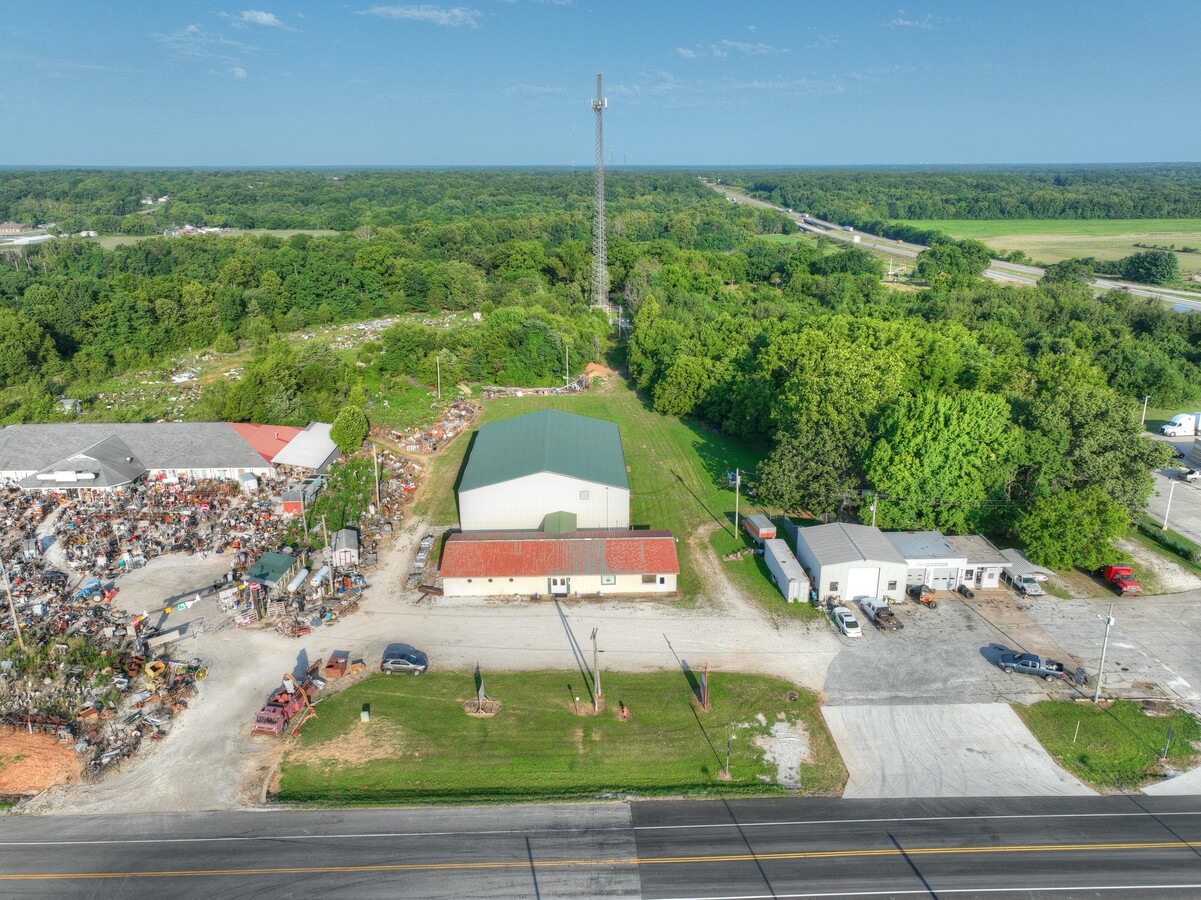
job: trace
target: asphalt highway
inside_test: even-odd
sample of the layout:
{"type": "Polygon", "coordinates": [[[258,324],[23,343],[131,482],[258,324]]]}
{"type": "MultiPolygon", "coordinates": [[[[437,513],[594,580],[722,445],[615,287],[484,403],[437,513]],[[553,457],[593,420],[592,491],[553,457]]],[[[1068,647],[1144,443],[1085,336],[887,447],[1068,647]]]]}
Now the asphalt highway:
{"type": "Polygon", "coordinates": [[[1201,798],[1108,797],[1104,798],[909,801],[775,800],[683,801],[446,809],[260,811],[146,816],[46,817],[13,816],[0,819],[0,897],[170,897],[177,898],[376,897],[487,898],[632,897],[714,900],[718,898],[921,897],[1201,897],[1201,798]]]}
{"type": "MultiPolygon", "coordinates": [[[[857,243],[860,247],[873,249],[906,258],[914,258],[923,250],[928,249],[924,245],[890,239],[858,230],[847,231],[837,224],[809,216],[795,219],[798,228],[838,240],[857,243]]],[[[1152,298],[1186,309],[1201,310],[1201,298],[1197,294],[1170,289],[1152,288],[1134,283],[1107,279],[1096,279],[1090,283],[1099,290],[1121,290],[1136,296],[1152,298]]],[[[988,279],[1034,285],[1045,274],[1042,268],[993,259],[984,274],[988,279]]],[[[771,209],[780,209],[771,203],[746,196],[721,186],[714,186],[720,193],[739,202],[771,209]]]]}

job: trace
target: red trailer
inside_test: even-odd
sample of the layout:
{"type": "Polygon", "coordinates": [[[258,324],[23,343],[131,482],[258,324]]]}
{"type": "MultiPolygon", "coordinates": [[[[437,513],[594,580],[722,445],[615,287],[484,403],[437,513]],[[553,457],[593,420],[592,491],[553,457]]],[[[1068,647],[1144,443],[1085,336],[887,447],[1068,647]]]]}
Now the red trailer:
{"type": "Polygon", "coordinates": [[[766,540],[777,538],[777,531],[776,527],[767,516],[757,514],[745,517],[742,524],[743,530],[753,538],[759,545],[766,540]]]}

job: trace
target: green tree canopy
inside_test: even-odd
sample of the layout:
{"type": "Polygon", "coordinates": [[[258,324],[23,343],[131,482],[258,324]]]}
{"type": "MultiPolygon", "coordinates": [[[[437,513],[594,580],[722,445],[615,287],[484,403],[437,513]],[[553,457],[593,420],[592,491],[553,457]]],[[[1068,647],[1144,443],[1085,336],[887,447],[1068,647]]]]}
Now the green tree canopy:
{"type": "Polygon", "coordinates": [[[1040,564],[1055,569],[1069,569],[1076,566],[1087,569],[1098,568],[1114,559],[1113,541],[1124,534],[1129,524],[1126,511],[1099,487],[1091,486],[1078,490],[1067,490],[1038,498],[1016,517],[1015,528],[1031,559],[1040,564]]]}
{"type": "Polygon", "coordinates": [[[350,454],[356,452],[368,435],[370,426],[366,415],[361,408],[347,406],[338,414],[331,427],[330,436],[343,454],[350,454]]]}

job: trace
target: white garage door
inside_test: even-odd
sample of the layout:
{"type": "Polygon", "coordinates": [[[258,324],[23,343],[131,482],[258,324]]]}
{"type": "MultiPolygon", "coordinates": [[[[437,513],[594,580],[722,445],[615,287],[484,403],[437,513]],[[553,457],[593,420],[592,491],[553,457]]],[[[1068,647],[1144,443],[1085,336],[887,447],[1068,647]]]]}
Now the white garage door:
{"type": "Polygon", "coordinates": [[[932,587],[936,590],[950,590],[957,571],[952,568],[934,568],[932,575],[932,587]]]}
{"type": "Polygon", "coordinates": [[[879,570],[875,568],[850,568],[848,574],[847,590],[845,596],[851,599],[855,599],[863,597],[879,597],[879,570]]]}

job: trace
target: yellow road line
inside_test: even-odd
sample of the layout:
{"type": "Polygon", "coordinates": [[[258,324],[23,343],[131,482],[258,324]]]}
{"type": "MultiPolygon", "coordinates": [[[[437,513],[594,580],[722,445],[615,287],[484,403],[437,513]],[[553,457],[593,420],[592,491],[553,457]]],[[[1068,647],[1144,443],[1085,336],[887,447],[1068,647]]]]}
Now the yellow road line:
{"type": "Polygon", "coordinates": [[[236,869],[170,870],[154,871],[0,874],[0,881],[221,876],[425,871],[445,871],[690,864],[700,863],[932,855],[1018,853],[1125,851],[1157,849],[1201,849],[1201,842],[1163,841],[1084,844],[895,848],[805,851],[778,853],[635,858],[490,861],[455,863],[380,864],[336,866],[261,867],[236,869]]]}

